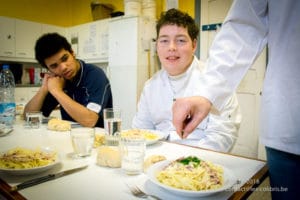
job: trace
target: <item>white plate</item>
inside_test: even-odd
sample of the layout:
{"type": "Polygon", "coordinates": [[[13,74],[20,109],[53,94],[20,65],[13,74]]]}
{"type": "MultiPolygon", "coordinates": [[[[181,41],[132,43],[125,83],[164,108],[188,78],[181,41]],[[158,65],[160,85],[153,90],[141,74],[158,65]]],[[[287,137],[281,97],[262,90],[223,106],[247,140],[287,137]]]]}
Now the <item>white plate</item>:
{"type": "MultiPolygon", "coordinates": [[[[43,172],[52,168],[57,164],[60,163],[59,155],[57,155],[56,160],[53,162],[47,165],[39,167],[32,168],[26,169],[14,169],[0,168],[0,172],[6,173],[14,175],[28,175],[35,174],[43,172]]],[[[52,150],[46,149],[42,149],[42,151],[49,152],[53,151],[52,150]]]]}
{"type": "Polygon", "coordinates": [[[151,182],[160,187],[172,193],[172,194],[177,195],[189,197],[196,197],[207,196],[220,192],[227,190],[235,184],[237,179],[236,179],[231,170],[223,166],[222,165],[224,172],[224,183],[222,187],[218,189],[211,190],[193,191],[180,189],[169,186],[162,183],[157,180],[156,175],[159,171],[161,171],[168,165],[173,161],[166,160],[165,161],[159,162],[149,167],[147,171],[147,175],[151,182]]]}
{"type": "Polygon", "coordinates": [[[146,145],[150,145],[154,144],[160,140],[161,140],[165,139],[168,135],[169,134],[160,131],[154,130],[145,130],[148,131],[158,136],[156,139],[152,140],[146,139],[146,145]]]}
{"type": "Polygon", "coordinates": [[[2,137],[8,135],[11,131],[12,133],[13,129],[9,129],[0,127],[0,137],[2,137]]]}

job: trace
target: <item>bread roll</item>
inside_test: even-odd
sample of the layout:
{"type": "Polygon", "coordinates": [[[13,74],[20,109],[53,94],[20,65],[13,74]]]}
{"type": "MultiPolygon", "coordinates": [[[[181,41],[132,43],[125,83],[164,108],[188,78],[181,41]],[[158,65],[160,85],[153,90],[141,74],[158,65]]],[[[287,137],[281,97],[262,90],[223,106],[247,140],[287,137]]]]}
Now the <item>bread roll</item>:
{"type": "Polygon", "coordinates": [[[48,128],[49,130],[58,131],[67,131],[71,130],[71,123],[68,121],[55,118],[48,120],[48,128]]]}
{"type": "Polygon", "coordinates": [[[166,157],[162,155],[152,155],[148,157],[147,157],[144,162],[144,171],[145,171],[152,165],[156,163],[161,161],[166,160],[166,157]]]}
{"type": "Polygon", "coordinates": [[[98,150],[97,159],[97,163],[98,165],[108,167],[117,168],[121,167],[121,155],[118,147],[105,146],[101,146],[96,150],[98,150]]]}

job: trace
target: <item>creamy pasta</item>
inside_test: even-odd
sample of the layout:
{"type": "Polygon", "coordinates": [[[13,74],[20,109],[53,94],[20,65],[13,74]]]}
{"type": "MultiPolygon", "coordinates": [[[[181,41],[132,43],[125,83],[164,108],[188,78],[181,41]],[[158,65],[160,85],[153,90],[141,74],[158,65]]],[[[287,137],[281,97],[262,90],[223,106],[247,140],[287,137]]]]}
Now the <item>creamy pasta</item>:
{"type": "Polygon", "coordinates": [[[138,129],[133,129],[129,130],[123,131],[121,133],[121,137],[127,137],[142,136],[147,140],[154,140],[158,139],[158,135],[146,130],[138,129]]]}
{"type": "Polygon", "coordinates": [[[1,168],[14,169],[26,169],[43,166],[47,165],[54,162],[56,160],[57,156],[56,152],[45,152],[38,148],[34,150],[18,147],[7,151],[7,152],[0,155],[0,166],[1,168]]]}
{"type": "Polygon", "coordinates": [[[166,168],[159,172],[156,176],[159,181],[164,184],[175,188],[187,190],[196,191],[216,189],[220,188],[223,184],[223,168],[210,162],[201,160],[196,157],[190,156],[186,158],[179,159],[171,163],[166,168]]]}

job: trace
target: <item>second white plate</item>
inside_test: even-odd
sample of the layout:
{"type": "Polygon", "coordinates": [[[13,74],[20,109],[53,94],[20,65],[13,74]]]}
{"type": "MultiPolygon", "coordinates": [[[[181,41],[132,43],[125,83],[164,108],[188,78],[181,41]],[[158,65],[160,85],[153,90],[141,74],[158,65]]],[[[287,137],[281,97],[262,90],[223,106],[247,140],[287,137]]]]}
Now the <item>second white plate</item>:
{"type": "Polygon", "coordinates": [[[188,197],[196,197],[207,196],[220,192],[227,190],[235,184],[237,179],[236,178],[233,174],[232,171],[227,168],[223,166],[222,165],[224,172],[224,183],[222,187],[218,189],[209,190],[195,191],[185,190],[176,188],[166,185],[162,183],[157,180],[156,175],[159,171],[163,170],[166,166],[170,164],[172,161],[168,160],[160,162],[159,162],[151,166],[147,171],[147,175],[150,181],[156,185],[172,193],[173,194],[188,197]]]}

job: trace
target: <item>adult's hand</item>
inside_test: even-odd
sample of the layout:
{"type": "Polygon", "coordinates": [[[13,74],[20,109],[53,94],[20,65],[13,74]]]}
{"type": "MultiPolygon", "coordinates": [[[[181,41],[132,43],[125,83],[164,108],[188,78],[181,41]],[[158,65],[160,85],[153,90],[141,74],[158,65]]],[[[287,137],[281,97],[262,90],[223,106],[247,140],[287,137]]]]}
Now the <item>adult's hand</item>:
{"type": "Polygon", "coordinates": [[[177,134],[182,138],[186,138],[201,122],[208,114],[210,112],[211,106],[211,102],[207,99],[203,97],[193,96],[195,97],[188,97],[176,99],[176,100],[173,105],[172,112],[173,110],[173,123],[176,129],[177,134]]]}

